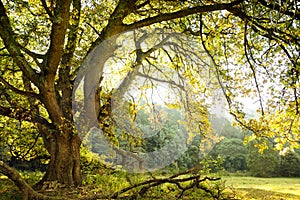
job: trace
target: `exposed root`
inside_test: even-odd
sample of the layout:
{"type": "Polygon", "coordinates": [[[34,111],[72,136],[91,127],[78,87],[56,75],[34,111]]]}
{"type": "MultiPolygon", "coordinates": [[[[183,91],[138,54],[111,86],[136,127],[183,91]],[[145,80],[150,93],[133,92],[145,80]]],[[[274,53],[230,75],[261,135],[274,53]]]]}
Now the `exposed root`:
{"type": "Polygon", "coordinates": [[[20,189],[23,194],[23,200],[33,199],[40,200],[54,200],[62,199],[64,200],[68,198],[60,198],[50,197],[37,192],[29,185],[24,180],[17,171],[10,167],[2,161],[0,161],[0,173],[4,174],[5,175],[14,182],[16,186],[20,189]]]}

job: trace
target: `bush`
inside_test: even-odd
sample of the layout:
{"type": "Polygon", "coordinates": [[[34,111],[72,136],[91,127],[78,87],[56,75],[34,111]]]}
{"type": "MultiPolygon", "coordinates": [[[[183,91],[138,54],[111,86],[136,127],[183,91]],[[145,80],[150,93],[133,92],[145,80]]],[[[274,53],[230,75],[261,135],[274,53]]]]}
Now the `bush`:
{"type": "Polygon", "coordinates": [[[94,153],[89,151],[87,148],[83,147],[82,147],[81,151],[81,155],[80,159],[81,163],[81,167],[82,171],[86,174],[98,174],[113,173],[113,172],[118,169],[111,164],[105,161],[105,158],[102,157],[97,154],[94,153]]]}

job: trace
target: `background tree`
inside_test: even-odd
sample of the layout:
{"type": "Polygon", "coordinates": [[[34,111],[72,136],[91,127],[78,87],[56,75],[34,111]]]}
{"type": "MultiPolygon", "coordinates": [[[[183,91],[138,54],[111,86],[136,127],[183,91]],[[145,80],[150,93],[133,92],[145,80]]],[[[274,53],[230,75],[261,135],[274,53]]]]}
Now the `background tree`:
{"type": "Polygon", "coordinates": [[[276,169],[279,163],[279,156],[278,151],[274,150],[271,143],[267,140],[263,140],[264,145],[267,149],[266,148],[263,152],[259,152],[259,145],[263,145],[259,142],[254,140],[248,143],[248,152],[246,160],[247,160],[247,165],[250,171],[251,175],[261,177],[271,177],[275,176],[276,172],[276,169]]]}
{"type": "Polygon", "coordinates": [[[278,176],[289,177],[299,177],[300,175],[300,171],[299,167],[300,163],[300,158],[298,153],[292,150],[287,148],[288,149],[283,150],[280,155],[280,160],[279,164],[277,168],[277,172],[278,176]]]}
{"type": "Polygon", "coordinates": [[[209,155],[216,159],[219,156],[221,156],[223,160],[222,167],[226,170],[230,172],[243,171],[247,170],[246,158],[247,156],[247,149],[244,145],[242,140],[238,138],[225,138],[215,145],[209,155]]]}

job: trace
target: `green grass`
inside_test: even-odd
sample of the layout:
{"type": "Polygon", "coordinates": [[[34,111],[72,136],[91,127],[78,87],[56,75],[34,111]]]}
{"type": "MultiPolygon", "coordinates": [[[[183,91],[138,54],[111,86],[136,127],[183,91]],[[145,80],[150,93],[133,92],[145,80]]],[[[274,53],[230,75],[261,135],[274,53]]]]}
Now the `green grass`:
{"type": "MultiPolygon", "coordinates": [[[[240,200],[255,200],[257,199],[264,200],[300,200],[300,178],[261,178],[237,176],[225,176],[221,178],[225,183],[227,188],[224,192],[230,196],[232,196],[232,190],[240,200]]],[[[92,193],[100,193],[104,195],[108,195],[125,187],[142,181],[150,178],[146,174],[137,176],[132,174],[127,174],[120,172],[112,174],[87,174],[84,180],[84,187],[80,188],[80,192],[77,194],[79,198],[92,193]]],[[[22,195],[16,186],[6,176],[0,176],[0,200],[9,200],[7,199],[17,200],[22,199],[22,195]]],[[[171,189],[176,187],[169,184],[164,185],[155,187],[149,191],[149,195],[157,199],[176,199],[175,196],[178,192],[171,189]]],[[[29,184],[33,185],[35,183],[42,177],[42,173],[30,173],[22,172],[21,174],[29,184]]],[[[191,190],[184,199],[212,199],[210,198],[206,198],[202,190],[191,190]]],[[[127,194],[130,195],[131,191],[127,194]]]]}
{"type": "Polygon", "coordinates": [[[226,185],[235,188],[239,194],[243,199],[273,199],[290,200],[295,199],[300,200],[300,178],[268,178],[246,177],[240,177],[232,176],[230,177],[222,177],[226,181],[226,185]]]}

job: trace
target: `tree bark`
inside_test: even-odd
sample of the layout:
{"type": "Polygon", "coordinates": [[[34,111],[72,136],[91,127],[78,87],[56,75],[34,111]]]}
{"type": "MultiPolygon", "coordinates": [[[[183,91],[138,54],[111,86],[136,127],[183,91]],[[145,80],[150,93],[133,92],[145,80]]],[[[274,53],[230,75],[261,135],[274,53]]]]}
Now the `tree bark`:
{"type": "Polygon", "coordinates": [[[46,141],[47,144],[45,145],[51,157],[46,173],[42,180],[37,184],[38,188],[39,188],[46,182],[56,181],[65,187],[80,186],[82,182],[81,170],[80,163],[80,149],[81,141],[79,136],[71,132],[61,134],[52,134],[51,138],[46,141]]]}

